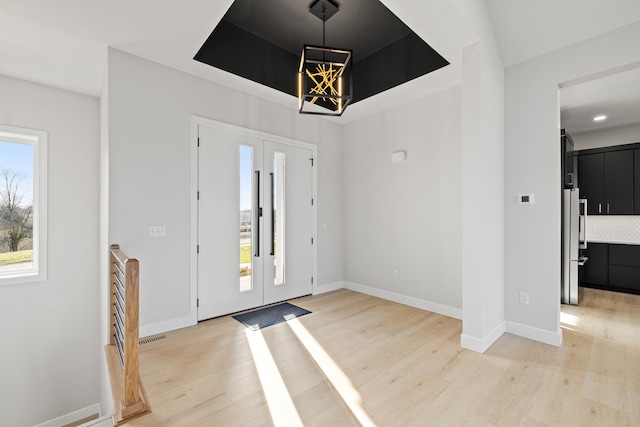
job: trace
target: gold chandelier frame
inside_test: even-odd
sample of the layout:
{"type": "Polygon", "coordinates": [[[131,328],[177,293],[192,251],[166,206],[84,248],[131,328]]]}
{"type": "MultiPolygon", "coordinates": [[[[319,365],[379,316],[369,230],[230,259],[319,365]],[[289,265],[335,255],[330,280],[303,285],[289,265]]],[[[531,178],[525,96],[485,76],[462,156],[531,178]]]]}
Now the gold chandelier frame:
{"type": "Polygon", "coordinates": [[[309,114],[341,116],[345,109],[352,99],[352,77],[351,62],[352,50],[305,45],[302,52],[298,76],[298,86],[299,112],[303,114],[309,114]],[[325,108],[313,108],[314,105],[325,108]]]}

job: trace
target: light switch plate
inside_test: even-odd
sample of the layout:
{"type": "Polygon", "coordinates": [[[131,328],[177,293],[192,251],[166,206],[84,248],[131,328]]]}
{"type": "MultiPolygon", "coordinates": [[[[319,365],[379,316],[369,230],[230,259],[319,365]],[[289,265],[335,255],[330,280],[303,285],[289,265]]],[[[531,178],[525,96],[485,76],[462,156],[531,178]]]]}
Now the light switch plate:
{"type": "Polygon", "coordinates": [[[149,237],[166,237],[166,226],[149,226],[149,237]]]}
{"type": "Polygon", "coordinates": [[[391,158],[392,162],[396,163],[397,162],[401,162],[406,160],[406,151],[402,150],[394,152],[393,151],[391,158]]]}

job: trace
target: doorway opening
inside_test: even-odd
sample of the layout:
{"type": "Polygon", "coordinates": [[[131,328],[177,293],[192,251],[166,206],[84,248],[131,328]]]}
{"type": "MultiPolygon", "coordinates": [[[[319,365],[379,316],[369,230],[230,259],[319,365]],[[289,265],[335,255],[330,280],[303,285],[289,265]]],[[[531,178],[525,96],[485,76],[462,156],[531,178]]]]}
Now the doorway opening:
{"type": "MultiPolygon", "coordinates": [[[[561,188],[579,191],[581,199],[586,201],[584,230],[585,244],[579,254],[587,261],[578,267],[579,296],[578,308],[565,305],[561,306],[561,325],[569,329],[579,327],[584,310],[596,310],[624,312],[627,302],[640,292],[640,262],[636,268],[623,259],[626,254],[640,249],[640,205],[634,206],[634,189],[640,177],[640,111],[640,67],[635,64],[560,85],[559,97],[562,129],[570,136],[573,148],[563,151],[563,168],[561,188]],[[632,279],[635,271],[637,278],[632,279]]],[[[563,209],[563,220],[568,216],[567,210],[563,209]]],[[[563,255],[563,270],[567,256],[563,255]]]]}

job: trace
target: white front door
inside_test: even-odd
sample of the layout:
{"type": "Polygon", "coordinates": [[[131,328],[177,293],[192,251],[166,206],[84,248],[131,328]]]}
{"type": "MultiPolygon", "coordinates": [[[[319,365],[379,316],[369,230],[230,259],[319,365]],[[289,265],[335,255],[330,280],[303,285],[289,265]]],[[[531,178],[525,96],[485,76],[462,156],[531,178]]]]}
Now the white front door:
{"type": "Polygon", "coordinates": [[[312,155],[311,150],[294,146],[265,141],[264,150],[264,162],[265,178],[268,178],[265,204],[268,208],[265,218],[266,244],[264,262],[264,305],[312,293],[312,202],[312,155]]]}
{"type": "Polygon", "coordinates": [[[199,125],[198,182],[198,321],[308,294],[312,292],[312,194],[313,182],[311,149],[268,141],[238,133],[199,125]]]}

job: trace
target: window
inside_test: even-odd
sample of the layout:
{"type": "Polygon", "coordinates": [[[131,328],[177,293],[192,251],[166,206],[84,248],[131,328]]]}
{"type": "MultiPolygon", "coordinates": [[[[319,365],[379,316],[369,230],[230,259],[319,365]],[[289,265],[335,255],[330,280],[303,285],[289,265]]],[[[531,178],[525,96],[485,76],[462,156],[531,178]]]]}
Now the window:
{"type": "Polygon", "coordinates": [[[47,276],[46,238],[47,234],[46,208],[47,204],[46,178],[47,154],[47,132],[0,125],[0,285],[18,284],[46,280],[47,276]]]}
{"type": "Polygon", "coordinates": [[[284,239],[285,224],[285,153],[276,151],[274,154],[274,160],[273,164],[274,172],[273,176],[274,181],[272,184],[274,189],[272,202],[274,235],[273,251],[274,261],[274,284],[276,286],[285,284],[285,237],[284,239]]]}
{"type": "Polygon", "coordinates": [[[240,271],[239,292],[253,291],[253,254],[252,245],[254,236],[253,219],[257,212],[254,212],[252,203],[253,195],[253,147],[241,145],[239,149],[240,169],[239,183],[240,197],[240,232],[239,236],[240,248],[240,271]]]}

